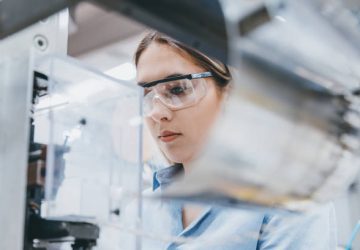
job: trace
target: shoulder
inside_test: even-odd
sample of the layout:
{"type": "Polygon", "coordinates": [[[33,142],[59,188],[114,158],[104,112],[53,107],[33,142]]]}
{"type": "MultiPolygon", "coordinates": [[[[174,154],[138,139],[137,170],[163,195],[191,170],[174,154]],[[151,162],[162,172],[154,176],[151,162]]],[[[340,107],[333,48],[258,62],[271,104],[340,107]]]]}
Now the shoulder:
{"type": "Polygon", "coordinates": [[[227,227],[225,226],[233,227],[233,231],[238,233],[240,231],[260,231],[263,222],[265,217],[265,213],[251,211],[251,210],[235,208],[213,208],[212,213],[215,221],[219,221],[222,225],[222,227],[227,227]]]}
{"type": "Polygon", "coordinates": [[[337,242],[336,235],[336,223],[334,207],[332,203],[320,206],[314,210],[305,214],[291,215],[280,214],[268,215],[264,216],[264,222],[261,231],[259,242],[261,249],[310,249],[329,250],[336,249],[337,242]]]}

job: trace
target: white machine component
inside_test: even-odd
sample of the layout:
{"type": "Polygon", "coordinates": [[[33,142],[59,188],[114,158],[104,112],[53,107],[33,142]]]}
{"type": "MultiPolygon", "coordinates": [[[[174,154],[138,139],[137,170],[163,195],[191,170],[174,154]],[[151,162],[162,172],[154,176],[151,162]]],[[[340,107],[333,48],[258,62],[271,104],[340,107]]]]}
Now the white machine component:
{"type": "Polygon", "coordinates": [[[0,135],[0,196],[2,200],[0,207],[0,235],[6,235],[9,237],[2,237],[0,243],[0,249],[9,249],[18,250],[23,249],[25,198],[28,149],[30,104],[31,102],[33,60],[47,54],[52,53],[66,54],[67,46],[68,24],[68,17],[67,10],[46,19],[32,26],[25,30],[1,40],[0,41],[0,135]]]}

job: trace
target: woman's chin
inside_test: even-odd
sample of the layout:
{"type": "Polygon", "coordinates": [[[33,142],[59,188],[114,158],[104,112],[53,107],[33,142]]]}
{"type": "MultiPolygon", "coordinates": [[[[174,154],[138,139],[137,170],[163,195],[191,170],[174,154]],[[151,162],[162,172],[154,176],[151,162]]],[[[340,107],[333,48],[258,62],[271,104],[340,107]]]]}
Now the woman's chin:
{"type": "Polygon", "coordinates": [[[191,158],[191,156],[184,154],[168,153],[165,154],[165,156],[171,161],[169,162],[180,163],[184,163],[188,162],[191,158]]]}
{"type": "Polygon", "coordinates": [[[192,154],[190,155],[184,154],[186,155],[172,154],[166,154],[166,157],[171,161],[169,162],[178,163],[183,163],[185,165],[189,163],[191,163],[192,159],[194,158],[192,154]]]}

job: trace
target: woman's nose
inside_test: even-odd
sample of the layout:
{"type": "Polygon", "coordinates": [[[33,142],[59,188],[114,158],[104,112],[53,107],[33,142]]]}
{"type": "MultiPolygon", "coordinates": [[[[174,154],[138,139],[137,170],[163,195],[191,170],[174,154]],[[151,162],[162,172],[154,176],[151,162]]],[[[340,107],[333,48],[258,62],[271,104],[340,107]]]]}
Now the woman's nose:
{"type": "Polygon", "coordinates": [[[167,121],[171,120],[174,112],[167,107],[161,101],[158,97],[155,97],[153,100],[153,104],[152,109],[149,116],[155,121],[158,122],[163,121],[167,121]]]}

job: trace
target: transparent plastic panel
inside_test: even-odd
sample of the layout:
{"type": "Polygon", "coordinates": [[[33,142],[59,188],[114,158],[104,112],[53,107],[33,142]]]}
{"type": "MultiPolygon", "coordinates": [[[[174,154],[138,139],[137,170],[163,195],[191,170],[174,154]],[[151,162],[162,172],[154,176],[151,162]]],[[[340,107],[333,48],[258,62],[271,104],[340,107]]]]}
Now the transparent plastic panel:
{"type": "MultiPolygon", "coordinates": [[[[35,117],[36,141],[48,145],[45,190],[45,200],[42,211],[43,215],[47,218],[64,218],[72,220],[89,221],[100,226],[100,238],[97,249],[122,249],[120,239],[124,231],[128,228],[136,229],[140,224],[140,204],[142,163],[142,116],[141,112],[142,90],[133,82],[122,82],[80,65],[74,60],[69,58],[47,57],[38,62],[36,66],[37,71],[48,76],[48,94],[41,97],[36,107],[35,117]],[[123,212],[128,205],[132,205],[133,214],[122,219],[123,212]]],[[[136,244],[136,237],[132,234],[126,238],[136,244]]]]}

